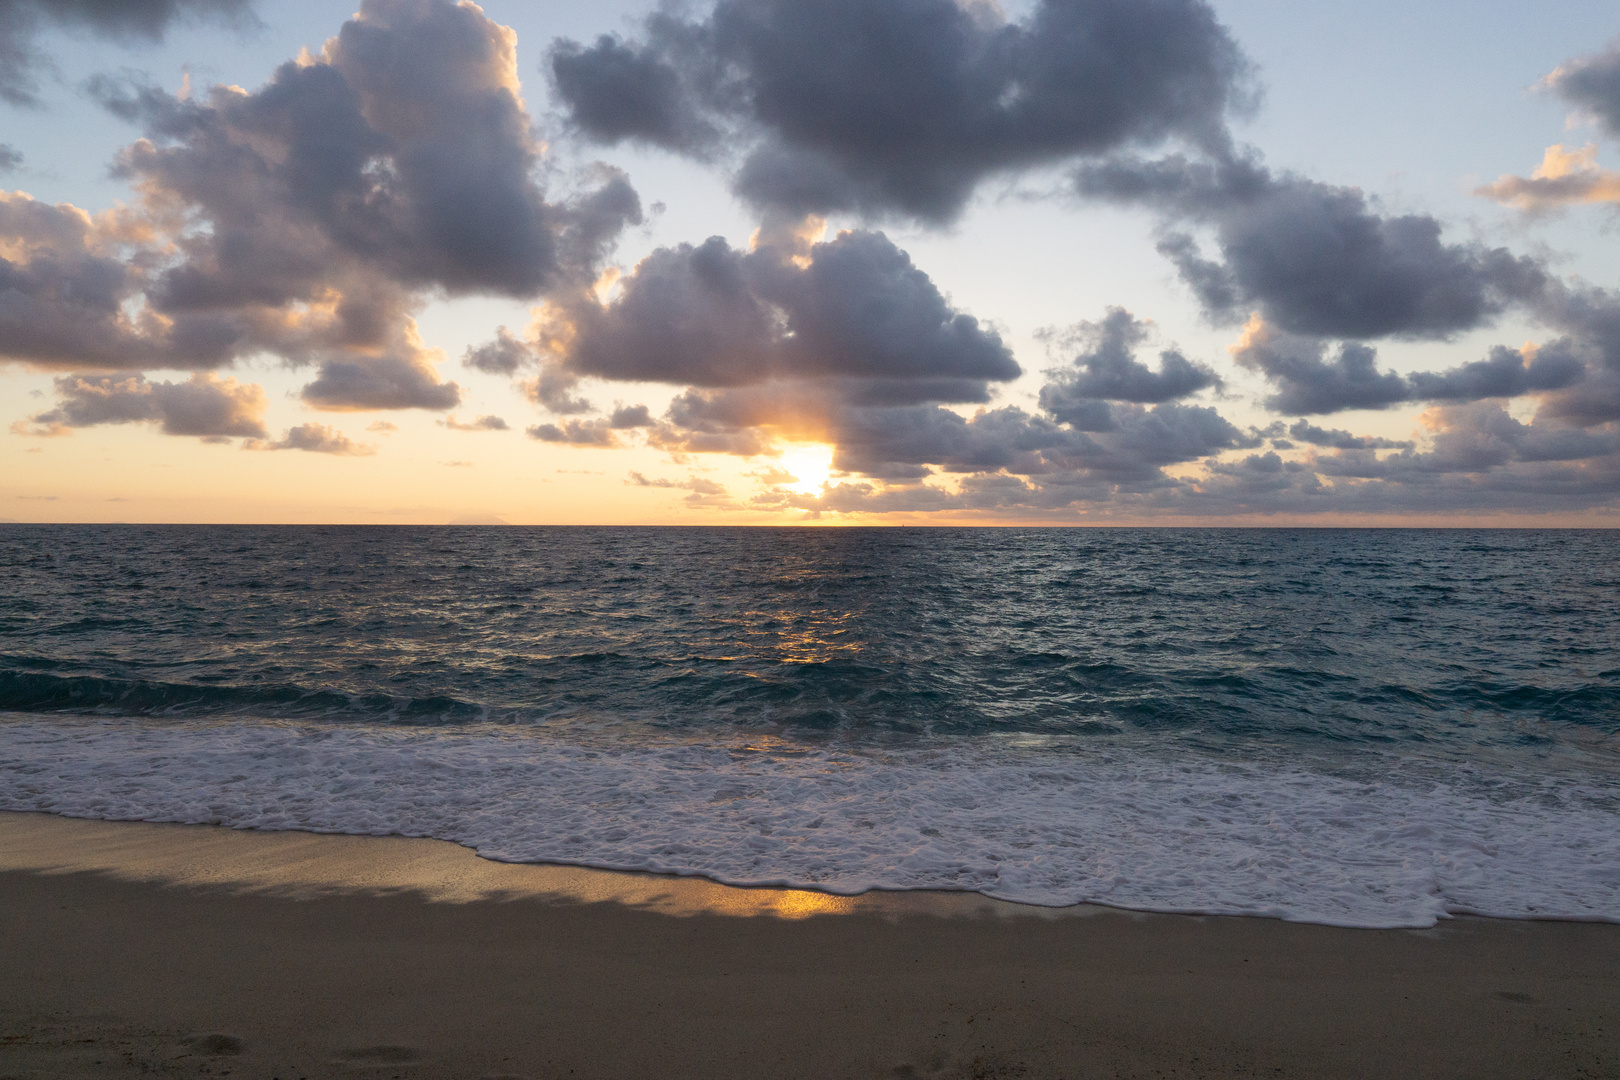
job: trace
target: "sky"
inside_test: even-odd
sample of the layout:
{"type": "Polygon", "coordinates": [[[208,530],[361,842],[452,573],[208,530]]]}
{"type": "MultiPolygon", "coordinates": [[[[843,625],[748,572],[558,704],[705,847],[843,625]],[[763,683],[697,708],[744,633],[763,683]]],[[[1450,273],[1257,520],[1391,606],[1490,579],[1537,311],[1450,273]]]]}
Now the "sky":
{"type": "Polygon", "coordinates": [[[262,523],[1616,525],[1620,506],[1620,3],[1344,3],[1239,0],[722,0],[715,4],[281,0],[0,0],[0,520],[262,523]]]}

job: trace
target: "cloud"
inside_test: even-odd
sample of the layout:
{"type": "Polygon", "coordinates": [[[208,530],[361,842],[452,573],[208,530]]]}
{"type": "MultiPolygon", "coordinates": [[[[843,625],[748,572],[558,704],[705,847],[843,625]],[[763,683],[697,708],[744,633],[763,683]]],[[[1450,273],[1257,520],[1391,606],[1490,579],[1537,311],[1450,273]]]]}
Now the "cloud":
{"type": "Polygon", "coordinates": [[[1432,434],[1429,450],[1408,449],[1381,458],[1362,448],[1317,458],[1309,464],[1310,474],[1333,483],[1328,507],[1349,512],[1373,510],[1387,511],[1526,510],[1578,509],[1611,501],[1620,490],[1620,432],[1611,425],[1601,430],[1583,430],[1540,420],[1528,425],[1514,418],[1496,402],[1479,402],[1431,409],[1421,418],[1432,434]]]}
{"type": "Polygon", "coordinates": [[[738,509],[738,505],[731,497],[726,487],[714,481],[692,475],[682,480],[659,478],[650,479],[640,472],[631,471],[625,481],[626,485],[639,487],[684,490],[691,492],[682,501],[687,505],[695,508],[738,509]]]}
{"type": "Polygon", "coordinates": [[[616,430],[621,430],[652,427],[654,422],[647,406],[642,405],[616,407],[609,418],[609,426],[616,430]]]}
{"type": "Polygon", "coordinates": [[[621,175],[606,175],[601,188],[569,207],[549,205],[534,178],[542,156],[517,86],[514,33],[486,18],[477,7],[440,0],[367,0],[312,62],[283,64],[258,93],[214,87],[204,103],[178,101],[146,88],[125,99],[104,88],[109,104],[139,114],[153,141],[138,143],[125,154],[121,167],[132,177],[196,202],[228,235],[213,235],[192,246],[190,271],[169,274],[168,293],[198,300],[296,288],[309,273],[307,258],[324,250],[374,266],[392,283],[527,298],[591,263],[602,208],[590,201],[606,199],[626,218],[640,218],[634,195],[621,175]],[[231,245],[251,243],[256,254],[281,256],[258,273],[231,245]],[[265,231],[288,225],[299,230],[279,240],[265,231]],[[228,273],[223,282],[204,278],[215,267],[228,273]],[[219,186],[231,181],[248,186],[230,192],[219,186]]]}
{"type": "Polygon", "coordinates": [[[1288,334],[1254,319],[1231,351],[1237,364],[1259,372],[1279,388],[1277,393],[1266,399],[1265,405],[1278,412],[1296,414],[1324,414],[1353,409],[1379,409],[1402,403],[1422,401],[1472,401],[1490,398],[1505,398],[1564,389],[1581,381],[1588,374],[1585,362],[1573,353],[1568,341],[1516,350],[1501,346],[1491,349],[1488,358],[1438,373],[1423,372],[1406,375],[1378,370],[1376,349],[1360,343],[1342,342],[1330,359],[1328,344],[1321,339],[1288,334]]]}
{"type": "Polygon", "coordinates": [[[589,420],[567,420],[561,425],[546,423],[526,428],[526,434],[530,437],[543,442],[559,443],[583,447],[613,448],[622,445],[614,434],[614,430],[606,419],[589,420]]]}
{"type": "Polygon", "coordinates": [[[15,171],[21,167],[24,161],[24,157],[22,153],[8,144],[0,143],[0,174],[9,173],[15,171]]]}
{"type": "Polygon", "coordinates": [[[827,242],[806,242],[804,236],[760,237],[752,251],[734,250],[721,238],[654,251],[622,280],[619,296],[605,306],[586,296],[555,312],[545,343],[566,369],[581,376],[714,387],[755,385],[775,379],[846,380],[852,393],[888,400],[985,400],[985,382],[1015,379],[1021,371],[998,336],[971,316],[953,309],[923,271],[880,232],[848,231],[827,242]]]}
{"type": "Polygon", "coordinates": [[[1588,369],[1587,379],[1544,397],[1541,410],[1560,421],[1588,426],[1620,419],[1620,293],[1591,287],[1561,287],[1549,293],[1539,312],[1543,321],[1563,331],[1564,335],[1544,348],[1586,362],[1588,369]]]}
{"type": "Polygon", "coordinates": [[[685,388],[655,424],[646,408],[619,409],[610,421],[576,421],[530,429],[537,439],[612,446],[614,427],[648,427],[648,444],[674,452],[717,452],[750,455],[769,451],[777,439],[833,441],[859,425],[851,418],[861,410],[922,406],[925,414],[938,403],[984,403],[990,399],[990,383],[1013,379],[1022,372],[997,333],[950,305],[924,272],[880,232],[852,230],[818,241],[823,226],[815,218],[799,226],[761,229],[749,250],[734,249],[721,238],[657,250],[640,262],[605,303],[589,292],[551,305],[540,320],[538,346],[561,377],[673,384],[685,388]]]}
{"type": "Polygon", "coordinates": [[[1616,39],[1602,52],[1568,61],[1548,76],[1546,83],[1562,97],[1593,117],[1609,135],[1620,137],[1620,39],[1616,39]]]}
{"type": "Polygon", "coordinates": [[[608,417],[589,420],[569,419],[561,425],[543,424],[525,429],[528,436],[542,441],[564,443],[580,446],[615,447],[622,445],[615,432],[653,427],[655,423],[645,405],[619,406],[608,417]]]}
{"type": "Polygon", "coordinates": [[[0,98],[18,106],[37,103],[38,76],[51,65],[48,56],[38,47],[37,38],[46,30],[88,31],[100,37],[131,45],[160,42],[171,27],[181,22],[208,19],[244,27],[258,24],[247,0],[7,0],[0,0],[0,98]]]}
{"type": "Polygon", "coordinates": [[[1042,409],[1083,430],[1102,430],[1095,425],[1107,423],[1106,400],[1142,403],[1162,403],[1221,385],[1219,377],[1209,367],[1191,362],[1175,349],[1161,351],[1159,371],[1154,371],[1135,359],[1135,349],[1150,338],[1151,328],[1122,308],[1115,307],[1098,323],[1079,323],[1060,337],[1062,345],[1083,350],[1074,359],[1070,368],[1050,372],[1050,381],[1039,391],[1042,409]]]}
{"type": "Polygon", "coordinates": [[[1620,203],[1620,172],[1603,169],[1595,163],[1597,148],[1594,143],[1572,151],[1559,144],[1547,148],[1542,164],[1527,178],[1506,174],[1493,183],[1477,189],[1476,194],[1527,212],[1543,212],[1574,204],[1603,203],[1620,203]]]}
{"type": "Polygon", "coordinates": [[[488,431],[505,431],[510,429],[505,420],[497,416],[489,415],[480,416],[470,423],[465,424],[458,422],[452,414],[442,422],[444,426],[452,430],[471,432],[488,431]]]}
{"type": "Polygon", "coordinates": [[[1377,437],[1358,436],[1341,429],[1324,429],[1301,419],[1287,429],[1290,436],[1299,441],[1315,446],[1344,450],[1411,449],[1414,444],[1410,441],[1400,441],[1377,437]]]}
{"type": "MultiPolygon", "coordinates": [[[[1552,211],[1569,205],[1593,203],[1620,203],[1620,172],[1604,169],[1596,163],[1596,144],[1572,150],[1558,143],[1546,149],[1542,163],[1528,178],[1505,173],[1495,182],[1477,189],[1475,193],[1532,214],[1552,211]]],[[[1566,62],[1544,79],[1544,86],[1556,92],[1610,136],[1620,136],[1620,39],[1615,40],[1605,51],[1566,62]]]]}
{"type": "Polygon", "coordinates": [[[29,362],[47,368],[211,368],[229,360],[235,332],[205,315],[164,318],[147,309],[130,310],[140,296],[141,269],[120,257],[129,233],[139,237],[143,231],[114,214],[95,218],[74,206],[44,204],[21,192],[0,192],[0,325],[0,358],[29,362]]]}
{"type": "Polygon", "coordinates": [[[719,483],[695,476],[690,476],[683,480],[672,480],[664,478],[650,479],[638,471],[630,471],[625,483],[632,486],[688,490],[704,495],[725,495],[727,489],[719,483]]]}
{"type": "Polygon", "coordinates": [[[532,351],[525,343],[519,340],[504,325],[498,327],[495,339],[477,346],[469,346],[463,358],[463,366],[489,374],[512,376],[520,369],[533,361],[532,351]]]}
{"type": "Polygon", "coordinates": [[[721,0],[705,20],[690,21],[666,9],[644,21],[637,41],[604,36],[589,45],[561,39],[551,46],[549,73],[571,124],[585,136],[609,144],[631,139],[702,159],[735,161],[734,189],[754,206],[791,218],[842,210],[947,223],[960,213],[978,185],[988,177],[1132,146],[1151,146],[1174,140],[1206,148],[1226,145],[1226,117],[1250,103],[1249,63],[1202,0],[1043,0],[1021,21],[1007,21],[995,5],[935,0],[721,0]]]}
{"type": "Polygon", "coordinates": [[[944,408],[859,409],[844,415],[839,426],[834,468],[894,480],[919,477],[931,464],[951,473],[1006,473],[1030,476],[1081,474],[1095,484],[1151,485],[1163,481],[1162,467],[1189,461],[1252,442],[1211,408],[1167,403],[1151,407],[1129,404],[1109,406],[1105,430],[1086,432],[1013,407],[982,411],[967,420],[944,408]]]}
{"type": "Polygon", "coordinates": [[[574,415],[594,411],[595,407],[588,399],[574,395],[580,377],[547,358],[534,343],[518,339],[504,326],[499,326],[494,339],[467,349],[463,359],[464,366],[490,374],[513,376],[524,370],[532,370],[536,374],[520,383],[521,389],[531,400],[559,416],[574,415]]]}
{"type": "Polygon", "coordinates": [[[1269,324],[1295,334],[1354,339],[1388,337],[1441,339],[1488,324],[1510,306],[1532,304],[1548,285],[1549,277],[1537,261],[1484,245],[1444,243],[1440,221],[1422,213],[1386,217],[1360,189],[1328,185],[1289,174],[1276,174],[1248,157],[1228,157],[1200,163],[1174,155],[1157,162],[1131,158],[1081,166],[1076,173],[1077,192],[1087,197],[1154,207],[1170,221],[1206,227],[1212,232],[1222,261],[1206,259],[1196,238],[1187,232],[1169,231],[1158,249],[1172,261],[1212,319],[1237,323],[1257,309],[1269,324]]]}
{"type": "Polygon", "coordinates": [[[461,401],[458,384],[440,382],[426,351],[408,347],[392,355],[343,357],[325,360],[322,364],[317,378],[302,389],[300,397],[315,408],[337,411],[390,410],[416,408],[434,410],[453,408],[461,401]]]}
{"type": "Polygon", "coordinates": [[[196,373],[184,382],[151,382],[142,375],[66,376],[54,380],[58,401],[54,408],[30,418],[33,434],[56,434],[69,429],[107,424],[156,423],[165,435],[198,436],[210,441],[222,441],[230,437],[263,438],[266,432],[262,421],[267,401],[262,387],[207,373],[196,373]]]}
{"type": "MultiPolygon", "coordinates": [[[[1050,373],[1038,416],[1013,407],[981,409],[970,418],[946,406],[989,403],[992,385],[1021,374],[1000,336],[951,306],[923,272],[881,233],[855,229],[821,241],[815,219],[798,227],[764,227],[746,252],[719,239],[657,250],[617,283],[617,293],[605,302],[588,293],[553,305],[540,320],[538,345],[558,368],[579,377],[683,386],[657,421],[640,406],[633,411],[649,445],[676,453],[769,454],[782,440],[831,443],[834,469],[910,485],[938,471],[958,474],[1081,475],[1095,487],[1168,483],[1163,468],[1258,443],[1211,409],[1174,400],[1220,384],[1213,371],[1167,348],[1153,369],[1134,357],[1150,331],[1130,313],[1113,308],[1100,324],[1080,324],[1062,337],[1062,347],[1080,349],[1071,364],[1050,373]]],[[[575,420],[530,428],[534,438],[585,446],[619,446],[613,431],[628,419],[623,408],[610,420],[575,420]]]]}
{"type": "Polygon", "coordinates": [[[1305,420],[1244,432],[1209,405],[1131,400],[1209,386],[1173,362],[1149,368],[1134,356],[1148,338],[1148,324],[1117,308],[1062,340],[1079,349],[1069,364],[1048,372],[1037,413],[1012,406],[980,409],[971,415],[928,401],[888,405],[852,394],[843,378],[798,381],[773,378],[739,386],[687,387],[648,433],[648,444],[673,451],[764,455],[782,438],[812,438],[833,446],[833,469],[845,478],[812,495],[792,490],[777,476],[749,504],[757,509],[821,514],[967,511],[994,516],[1090,514],[1134,519],[1182,516],[1572,510],[1611,503],[1620,488],[1620,423],[1602,417],[1620,405],[1620,395],[1594,397],[1594,381],[1619,372],[1620,300],[1604,291],[1556,284],[1538,300],[1537,316],[1564,334],[1539,345],[1492,349],[1486,358],[1443,371],[1402,374],[1379,370],[1373,348],[1356,342],[1331,343],[1252,321],[1234,358],[1262,372],[1279,388],[1271,406],[1297,415],[1429,400],[1427,445],[1317,426],[1305,420]],[[1510,416],[1501,400],[1529,395],[1541,401],[1531,423],[1510,416]],[[1582,415],[1566,415],[1579,401],[1588,403],[1582,415]]]}
{"type": "MultiPolygon", "coordinates": [[[[1116,482],[1080,470],[1016,475],[990,473],[966,476],[955,492],[930,485],[885,487],[863,482],[844,483],[812,495],[775,487],[753,500],[761,509],[801,509],[813,514],[966,511],[1018,519],[1033,514],[1131,520],[1195,516],[1207,518],[1329,514],[1443,514],[1570,511],[1612,505],[1620,490],[1620,429],[1585,431],[1542,422],[1520,423],[1494,402],[1431,408],[1423,417],[1432,446],[1422,452],[1407,446],[1381,456],[1369,445],[1313,454],[1305,460],[1288,460],[1274,451],[1206,461],[1200,469],[1138,483],[1116,482]]],[[[1316,430],[1337,440],[1348,433],[1316,430]]]]}
{"type": "Polygon", "coordinates": [[[354,443],[340,432],[328,426],[311,422],[293,427],[286,432],[281,440],[272,441],[254,441],[244,444],[244,448],[259,450],[295,450],[341,456],[369,456],[376,453],[375,447],[354,443]]]}
{"type": "Polygon", "coordinates": [[[486,18],[476,5],[439,0],[369,0],[316,55],[282,65],[257,92],[219,86],[184,100],[147,86],[99,80],[93,88],[110,110],[142,124],[146,135],[119,155],[117,169],[141,194],[136,208],[105,220],[13,195],[0,211],[1,283],[21,299],[0,309],[0,353],[11,359],[70,369],[211,368],[265,352],[319,370],[302,397],[318,409],[452,408],[460,391],[433,371],[440,357],[419,340],[414,315],[432,297],[477,294],[527,298],[588,286],[621,228],[640,219],[639,200],[623,174],[603,168],[588,169],[573,197],[549,202],[537,181],[545,161],[518,88],[514,33],[486,18]]]}

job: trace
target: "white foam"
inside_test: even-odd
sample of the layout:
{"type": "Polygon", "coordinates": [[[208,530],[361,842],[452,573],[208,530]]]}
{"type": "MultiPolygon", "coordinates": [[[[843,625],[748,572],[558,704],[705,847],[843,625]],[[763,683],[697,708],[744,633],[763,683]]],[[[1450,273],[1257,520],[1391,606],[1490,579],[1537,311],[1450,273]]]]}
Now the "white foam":
{"type": "Polygon", "coordinates": [[[106,819],[210,823],[236,827],[435,837],[462,843],[493,859],[704,875],[731,884],[810,887],[845,894],[874,889],[954,889],[1047,906],[1095,902],[1143,910],[1266,915],[1293,920],[1366,927],[1427,926],[1452,913],[1620,921],[1620,820],[1611,791],[1550,780],[1532,794],[1491,795],[1491,785],[1420,781],[1359,783],[1289,767],[1166,760],[1140,753],[1081,754],[1007,750],[851,752],[773,742],[756,749],[682,744],[585,746],[542,733],[490,727],[426,730],[250,724],[176,726],[121,719],[67,720],[14,714],[0,719],[0,808],[106,819]]]}

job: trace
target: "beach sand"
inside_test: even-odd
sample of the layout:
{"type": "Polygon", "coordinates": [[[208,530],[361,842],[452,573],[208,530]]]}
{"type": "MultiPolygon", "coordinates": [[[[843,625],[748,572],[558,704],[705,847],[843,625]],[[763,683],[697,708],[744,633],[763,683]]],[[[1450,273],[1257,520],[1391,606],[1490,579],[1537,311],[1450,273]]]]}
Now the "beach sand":
{"type": "Polygon", "coordinates": [[[0,812],[0,1078],[104,1076],[627,1078],[1198,1077],[1620,1077],[1620,925],[1456,919],[1426,931],[1349,930],[1260,919],[1131,914],[1090,907],[1053,912],[952,894],[879,894],[850,899],[796,891],[732,889],[699,880],[491,863],[451,844],[425,840],[240,832],[209,827],[92,822],[0,812]]]}

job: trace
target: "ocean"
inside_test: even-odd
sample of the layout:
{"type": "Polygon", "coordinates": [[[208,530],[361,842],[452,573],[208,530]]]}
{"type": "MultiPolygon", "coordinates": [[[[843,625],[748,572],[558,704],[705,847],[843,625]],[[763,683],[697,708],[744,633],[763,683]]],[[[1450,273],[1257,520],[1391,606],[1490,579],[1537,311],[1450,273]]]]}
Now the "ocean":
{"type": "Polygon", "coordinates": [[[0,809],[95,818],[442,838],[495,858],[705,876],[725,883],[829,890],[951,889],[1051,907],[1089,902],[1140,910],[1259,915],[1356,927],[1423,927],[1455,914],[1620,921],[1620,532],[1571,530],[918,529],[56,526],[0,526],[0,809]]]}

